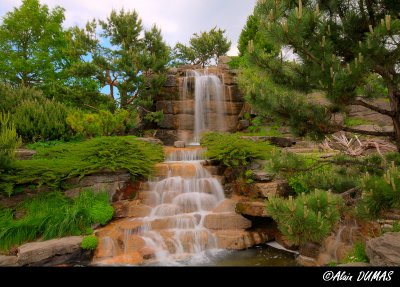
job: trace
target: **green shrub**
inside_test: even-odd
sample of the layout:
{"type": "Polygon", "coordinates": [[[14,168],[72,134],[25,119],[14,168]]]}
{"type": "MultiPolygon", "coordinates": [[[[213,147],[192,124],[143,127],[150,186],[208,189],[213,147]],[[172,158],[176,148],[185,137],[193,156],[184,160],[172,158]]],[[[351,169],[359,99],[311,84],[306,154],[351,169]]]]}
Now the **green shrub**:
{"type": "Polygon", "coordinates": [[[98,242],[98,238],[94,235],[89,235],[84,237],[81,244],[81,248],[85,250],[95,250],[97,248],[98,242]]]}
{"type": "Polygon", "coordinates": [[[25,141],[33,142],[43,140],[55,140],[64,139],[68,140],[72,135],[68,128],[66,121],[67,113],[67,106],[52,100],[45,99],[41,101],[35,100],[26,100],[22,101],[12,116],[13,122],[15,123],[18,134],[20,134],[25,141]]]}
{"type": "Polygon", "coordinates": [[[46,240],[66,236],[86,234],[87,229],[94,223],[106,224],[112,217],[112,206],[109,204],[107,194],[103,193],[96,194],[89,190],[85,190],[79,194],[78,198],[72,199],[68,198],[59,192],[41,194],[34,198],[24,202],[17,208],[25,214],[21,219],[14,219],[11,209],[7,209],[0,211],[0,250],[7,250],[11,247],[25,242],[34,240],[40,237],[46,240]],[[100,208],[106,210],[100,217],[98,214],[100,208]]]}
{"type": "Polygon", "coordinates": [[[317,189],[330,190],[336,193],[341,193],[346,191],[357,186],[359,182],[358,181],[358,176],[353,173],[350,169],[346,169],[347,172],[343,173],[343,171],[340,167],[330,166],[326,166],[307,172],[300,173],[293,177],[289,178],[289,184],[294,190],[298,195],[304,192],[307,193],[312,190],[317,189]]]}
{"type": "Polygon", "coordinates": [[[13,124],[11,123],[9,114],[4,114],[0,112],[0,175],[2,170],[10,168],[15,156],[15,151],[21,144],[21,140],[17,133],[15,128],[13,124]]]}
{"type": "Polygon", "coordinates": [[[297,245],[310,241],[319,242],[332,232],[333,227],[340,217],[340,210],[343,206],[343,202],[340,196],[324,191],[316,190],[308,194],[303,194],[294,199],[291,197],[287,199],[276,197],[270,198],[266,206],[267,213],[278,223],[278,228],[289,241],[297,245]]]}
{"type": "Polygon", "coordinates": [[[102,110],[97,113],[85,113],[81,111],[73,111],[68,115],[66,120],[68,124],[76,133],[88,138],[99,136],[107,136],[120,134],[125,132],[126,126],[129,122],[131,128],[133,121],[131,120],[136,118],[136,114],[132,112],[131,113],[123,109],[119,109],[112,114],[110,111],[102,110]]]}
{"type": "Polygon", "coordinates": [[[8,112],[12,114],[16,111],[21,103],[26,100],[32,100],[43,101],[46,99],[43,95],[41,91],[31,87],[20,86],[14,87],[0,83],[0,112],[8,112]]]}
{"type": "Polygon", "coordinates": [[[239,135],[222,133],[207,133],[202,137],[201,144],[207,148],[205,156],[212,160],[216,160],[219,161],[226,166],[231,166],[235,167],[240,166],[245,166],[254,159],[264,159],[273,148],[268,143],[262,142],[254,142],[245,139],[241,139],[239,135]]]}
{"type": "Polygon", "coordinates": [[[347,256],[344,261],[344,263],[357,262],[369,262],[367,255],[366,256],[365,243],[363,242],[359,241],[355,243],[352,250],[347,256]]]}
{"type": "Polygon", "coordinates": [[[28,161],[17,161],[12,169],[2,175],[0,179],[0,184],[7,184],[13,187],[21,186],[34,184],[38,186],[45,185],[56,189],[61,188],[64,180],[75,177],[82,177],[106,169],[110,170],[127,169],[134,178],[148,176],[153,170],[154,164],[162,161],[164,157],[162,147],[158,145],[140,141],[130,135],[126,137],[100,137],[81,142],[73,143],[60,143],[54,146],[37,148],[37,153],[33,159],[28,161]]]}
{"type": "Polygon", "coordinates": [[[383,176],[373,175],[367,174],[362,180],[361,185],[363,192],[362,200],[357,207],[358,214],[363,217],[377,217],[384,210],[392,208],[400,208],[400,169],[394,165],[388,169],[383,176]]]}

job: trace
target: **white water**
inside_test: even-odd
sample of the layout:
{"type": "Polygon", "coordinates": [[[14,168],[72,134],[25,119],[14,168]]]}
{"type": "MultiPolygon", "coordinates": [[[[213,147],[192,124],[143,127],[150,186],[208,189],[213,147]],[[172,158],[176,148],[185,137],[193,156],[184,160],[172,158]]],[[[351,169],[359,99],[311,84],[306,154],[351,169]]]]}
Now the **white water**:
{"type": "Polygon", "coordinates": [[[190,87],[193,83],[193,78],[194,80],[194,103],[195,107],[194,112],[194,143],[199,143],[202,132],[211,131],[226,131],[226,123],[224,117],[226,112],[225,103],[224,87],[219,77],[213,74],[209,74],[207,70],[203,72],[192,70],[187,70],[186,76],[183,80],[183,84],[182,101],[188,99],[191,91],[190,87]]]}
{"type": "Polygon", "coordinates": [[[203,224],[205,216],[225,198],[222,186],[201,164],[202,158],[202,149],[187,149],[183,150],[175,149],[167,157],[165,164],[190,166],[194,167],[195,173],[186,173],[186,169],[178,169],[183,173],[177,176],[175,171],[169,170],[167,176],[163,178],[159,178],[149,182],[152,204],[152,210],[149,217],[134,219],[145,223],[137,234],[145,240],[146,246],[155,250],[154,264],[161,265],[179,265],[180,260],[188,260],[193,263],[206,263],[209,256],[218,252],[216,237],[203,224]]]}

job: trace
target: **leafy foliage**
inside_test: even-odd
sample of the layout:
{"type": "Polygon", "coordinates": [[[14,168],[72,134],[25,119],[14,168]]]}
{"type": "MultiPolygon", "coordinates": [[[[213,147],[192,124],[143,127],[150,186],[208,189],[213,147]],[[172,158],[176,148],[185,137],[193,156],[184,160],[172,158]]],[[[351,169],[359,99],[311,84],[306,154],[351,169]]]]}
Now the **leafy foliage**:
{"type": "Polygon", "coordinates": [[[204,31],[199,34],[195,33],[189,41],[190,47],[180,43],[177,43],[175,47],[175,56],[177,60],[186,63],[190,63],[196,65],[202,65],[202,67],[208,66],[213,59],[218,64],[218,58],[223,55],[224,55],[229,51],[231,44],[228,40],[224,34],[226,30],[217,29],[217,27],[213,27],[209,32],[204,31]]]}
{"type": "Polygon", "coordinates": [[[66,119],[68,124],[78,135],[82,135],[88,138],[99,136],[108,136],[112,135],[123,134],[127,127],[132,127],[133,120],[130,118],[136,119],[136,115],[132,115],[126,110],[119,109],[112,114],[111,112],[105,110],[101,110],[97,113],[85,113],[78,110],[69,113],[66,119]]]}
{"type": "Polygon", "coordinates": [[[25,100],[20,103],[12,116],[13,120],[15,123],[18,134],[20,134],[24,140],[28,141],[49,140],[67,139],[73,135],[69,131],[66,121],[68,110],[66,106],[53,100],[43,99],[42,101],[34,100],[25,100]]]}
{"type": "Polygon", "coordinates": [[[109,204],[107,193],[102,193],[96,194],[89,190],[80,193],[78,197],[74,199],[67,198],[59,192],[48,193],[39,195],[22,203],[18,208],[23,211],[25,215],[21,218],[17,219],[13,218],[12,210],[8,209],[0,210],[0,250],[6,250],[14,246],[41,237],[45,240],[59,237],[85,234],[86,230],[93,224],[100,223],[104,225],[112,218],[113,212],[113,207],[109,204]]]}
{"type": "Polygon", "coordinates": [[[64,9],[58,6],[50,11],[47,5],[40,5],[39,0],[23,0],[21,6],[6,14],[0,27],[0,76],[5,82],[13,84],[20,84],[28,86],[40,85],[57,79],[57,69],[62,63],[62,50],[65,45],[64,35],[62,27],[62,23],[64,20],[64,9]]]}
{"type": "Polygon", "coordinates": [[[0,186],[8,186],[14,187],[14,192],[17,186],[24,186],[32,184],[39,186],[45,185],[55,188],[62,188],[64,180],[75,177],[82,177],[106,169],[112,170],[127,169],[134,178],[144,176],[148,176],[152,170],[155,163],[163,160],[163,152],[161,146],[140,141],[131,136],[126,137],[102,137],[96,138],[82,142],[61,143],[50,147],[37,148],[37,153],[34,159],[27,161],[17,161],[12,169],[3,174],[0,180],[0,186]]]}
{"type": "MultiPolygon", "coordinates": [[[[165,80],[166,65],[169,61],[170,50],[162,38],[161,32],[155,25],[149,30],[143,30],[142,21],[136,11],[126,11],[122,10],[118,12],[113,9],[106,21],[99,20],[102,31],[100,35],[111,43],[111,47],[103,46],[99,45],[94,53],[94,63],[98,68],[98,72],[97,76],[102,86],[110,86],[110,96],[113,100],[117,100],[114,90],[117,90],[119,95],[119,106],[125,110],[131,101],[142,106],[146,101],[151,103],[152,95],[161,87],[165,80]]],[[[95,27],[95,21],[91,24],[95,27]]]]}
{"type": "Polygon", "coordinates": [[[211,133],[207,133],[203,135],[200,143],[208,149],[204,155],[210,159],[219,161],[226,166],[231,166],[235,167],[240,166],[245,166],[252,160],[265,158],[268,152],[272,150],[272,146],[264,142],[253,142],[245,139],[241,139],[239,135],[231,134],[211,133]]]}
{"type": "Polygon", "coordinates": [[[400,208],[400,169],[394,165],[387,170],[383,176],[367,174],[362,180],[363,197],[357,208],[358,213],[360,216],[375,217],[379,215],[384,210],[392,208],[400,208]]]}
{"type": "Polygon", "coordinates": [[[10,167],[13,161],[15,154],[15,150],[22,144],[21,138],[17,134],[16,130],[14,126],[11,122],[9,113],[4,114],[0,112],[0,175],[2,170],[10,167]]]}
{"type": "MultiPolygon", "coordinates": [[[[246,98],[256,110],[268,113],[272,116],[284,120],[292,127],[294,132],[300,135],[309,134],[320,139],[323,134],[333,133],[339,130],[356,131],[348,126],[343,126],[330,120],[335,112],[350,104],[360,105],[391,117],[398,124],[400,119],[392,110],[381,109],[369,100],[378,97],[385,97],[391,101],[391,107],[397,106],[400,101],[398,95],[398,84],[400,75],[396,68],[400,55],[398,46],[391,39],[400,32],[400,22],[398,18],[399,6],[392,1],[375,1],[365,6],[365,1],[342,1],[338,5],[337,1],[282,1],[266,0],[257,2],[253,15],[249,19],[242,33],[241,53],[247,41],[247,50],[242,57],[246,60],[239,78],[239,84],[245,92],[246,98]],[[323,106],[312,100],[310,95],[311,91],[322,91],[321,98],[325,99],[323,106]],[[294,62],[287,58],[296,58],[294,62]],[[285,54],[294,56],[286,58],[285,54]]],[[[393,135],[389,133],[363,130],[357,132],[374,135],[393,135]]],[[[399,130],[395,129],[397,143],[400,142],[399,130]]]]}
{"type": "Polygon", "coordinates": [[[97,248],[98,242],[98,238],[94,235],[89,235],[84,237],[81,244],[81,248],[85,250],[95,250],[97,248]]]}
{"type": "Polygon", "coordinates": [[[289,241],[298,245],[310,241],[318,242],[325,238],[331,231],[333,227],[340,217],[340,210],[343,205],[341,197],[322,190],[317,190],[308,194],[303,194],[294,199],[291,197],[285,199],[277,197],[269,198],[266,207],[267,211],[278,224],[278,228],[289,241]]]}

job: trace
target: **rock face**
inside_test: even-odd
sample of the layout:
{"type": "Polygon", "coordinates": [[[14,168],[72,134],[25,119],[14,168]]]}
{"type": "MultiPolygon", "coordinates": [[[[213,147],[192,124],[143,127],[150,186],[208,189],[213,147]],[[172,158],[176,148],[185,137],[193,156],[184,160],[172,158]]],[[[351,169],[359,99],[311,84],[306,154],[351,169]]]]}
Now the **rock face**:
{"type": "Polygon", "coordinates": [[[291,193],[291,189],[287,181],[285,180],[276,180],[276,181],[264,183],[255,183],[253,186],[259,197],[263,198],[267,198],[273,196],[286,196],[290,194],[291,193]]]}
{"type": "Polygon", "coordinates": [[[17,264],[22,266],[26,265],[46,259],[58,255],[62,255],[75,252],[80,249],[80,245],[82,241],[83,237],[81,236],[73,236],[59,239],[55,239],[41,242],[37,242],[29,243],[23,245],[18,248],[17,264]]]}
{"type": "Polygon", "coordinates": [[[113,204],[113,207],[115,211],[114,214],[114,218],[137,217],[137,218],[144,217],[149,215],[151,211],[151,207],[141,204],[139,200],[130,201],[126,200],[122,201],[119,201],[113,204]]]}
{"type": "Polygon", "coordinates": [[[366,243],[366,253],[369,259],[372,266],[400,266],[400,233],[396,232],[387,232],[383,236],[371,239],[366,243]]]}
{"type": "Polygon", "coordinates": [[[215,232],[217,239],[217,244],[219,248],[231,250],[240,250],[248,248],[258,244],[261,244],[269,240],[268,236],[266,233],[254,231],[246,231],[238,229],[234,229],[232,230],[220,230],[215,232]]]}
{"type": "Polygon", "coordinates": [[[0,267],[3,266],[18,266],[17,261],[18,257],[16,256],[6,256],[0,255],[0,267]]]}
{"type": "Polygon", "coordinates": [[[205,219],[204,220],[204,226],[209,229],[243,229],[250,228],[251,226],[251,221],[247,219],[240,215],[233,212],[227,212],[225,213],[220,213],[210,214],[206,215],[205,219]]]}
{"type": "Polygon", "coordinates": [[[263,201],[245,201],[237,203],[236,207],[236,211],[242,214],[257,217],[270,217],[266,211],[265,204],[263,201]]]}
{"type": "Polygon", "coordinates": [[[109,198],[111,201],[115,193],[125,188],[128,184],[130,182],[131,176],[129,172],[122,170],[121,171],[111,172],[106,171],[84,177],[83,179],[75,178],[70,179],[66,180],[66,184],[70,186],[74,186],[75,187],[64,192],[68,197],[75,197],[79,195],[79,193],[85,189],[90,188],[95,192],[100,192],[105,191],[109,194],[109,198]]]}
{"type": "MultiPolygon", "coordinates": [[[[193,66],[182,66],[178,68],[170,69],[167,82],[155,97],[156,111],[162,111],[164,115],[164,119],[159,125],[160,129],[154,135],[166,145],[174,145],[175,141],[182,140],[187,143],[193,140],[193,133],[195,120],[194,81],[194,77],[189,77],[185,78],[187,70],[199,69],[200,73],[203,70],[193,66]],[[183,87],[187,87],[186,91],[183,87]]],[[[223,99],[223,105],[225,109],[222,119],[217,116],[220,106],[213,98],[205,108],[209,117],[209,130],[217,130],[217,126],[212,125],[218,121],[223,121],[227,127],[227,131],[236,131],[238,127],[238,119],[243,107],[243,96],[238,88],[237,83],[236,71],[229,69],[227,63],[229,57],[220,61],[218,67],[209,67],[207,72],[218,76],[222,83],[223,99]]],[[[242,122],[242,129],[246,126],[246,122],[242,122]]]]}

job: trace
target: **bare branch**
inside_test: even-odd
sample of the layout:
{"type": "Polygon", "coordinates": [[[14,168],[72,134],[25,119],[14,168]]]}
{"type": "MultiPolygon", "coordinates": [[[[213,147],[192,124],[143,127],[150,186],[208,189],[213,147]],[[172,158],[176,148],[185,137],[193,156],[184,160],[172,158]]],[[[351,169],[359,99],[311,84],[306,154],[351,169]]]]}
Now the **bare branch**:
{"type": "Polygon", "coordinates": [[[358,99],[354,101],[353,100],[352,104],[357,105],[359,105],[367,108],[377,112],[381,114],[382,114],[386,115],[390,117],[394,117],[395,115],[394,111],[387,110],[374,105],[368,103],[360,99],[358,99]]]}

